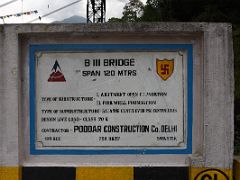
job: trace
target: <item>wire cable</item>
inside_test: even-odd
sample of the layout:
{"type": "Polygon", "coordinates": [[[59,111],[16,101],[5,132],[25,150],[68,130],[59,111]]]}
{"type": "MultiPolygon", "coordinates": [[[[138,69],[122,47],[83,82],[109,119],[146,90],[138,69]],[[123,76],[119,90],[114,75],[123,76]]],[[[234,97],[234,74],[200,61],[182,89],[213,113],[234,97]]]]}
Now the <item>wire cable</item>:
{"type": "Polygon", "coordinates": [[[27,23],[30,23],[35,22],[36,21],[40,19],[40,20],[44,17],[46,17],[59,11],[73,5],[83,0],[78,0],[76,1],[75,1],[62,7],[52,11],[48,13],[43,15],[44,16],[39,16],[39,17],[32,20],[27,23]]]}
{"type": "MultiPolygon", "coordinates": [[[[23,13],[23,0],[21,0],[21,13],[23,13]]],[[[24,22],[24,16],[22,16],[22,22],[24,22]]]]}
{"type": "Polygon", "coordinates": [[[15,2],[19,0],[12,0],[10,1],[0,5],[0,9],[1,8],[15,2]]]}
{"type": "Polygon", "coordinates": [[[118,0],[120,2],[125,3],[129,0],[118,0]]]}

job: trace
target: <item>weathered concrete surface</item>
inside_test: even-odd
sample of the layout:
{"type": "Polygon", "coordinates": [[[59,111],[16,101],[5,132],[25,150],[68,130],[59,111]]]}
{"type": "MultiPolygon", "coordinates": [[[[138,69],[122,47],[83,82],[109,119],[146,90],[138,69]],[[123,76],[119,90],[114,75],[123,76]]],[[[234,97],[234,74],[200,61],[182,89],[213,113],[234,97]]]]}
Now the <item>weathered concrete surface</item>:
{"type": "MultiPolygon", "coordinates": [[[[3,51],[2,52],[3,48],[3,42],[2,37],[3,39],[2,35],[3,27],[0,27],[0,83],[1,81],[0,86],[0,99],[3,99],[3,89],[4,89],[2,84],[3,80],[3,72],[1,68],[3,65],[3,61],[2,57],[3,51]]],[[[3,143],[0,143],[0,163],[3,158],[2,156],[3,154],[3,143]]],[[[4,101],[0,100],[0,114],[4,113],[3,112],[3,102],[4,101]]],[[[3,121],[1,117],[0,118],[0,130],[4,129],[3,128],[3,124],[2,120],[3,121]]],[[[1,132],[0,135],[0,142],[3,142],[3,136],[1,132]]]]}
{"type": "Polygon", "coordinates": [[[14,166],[18,165],[19,161],[19,144],[18,146],[19,138],[19,133],[18,135],[19,127],[18,125],[19,121],[19,106],[18,95],[19,91],[18,87],[18,79],[19,81],[18,70],[19,57],[18,50],[18,40],[16,31],[15,27],[7,28],[1,26],[0,29],[1,29],[0,38],[2,40],[1,53],[1,65],[0,69],[1,75],[1,82],[0,86],[1,92],[1,115],[0,120],[1,118],[0,130],[1,144],[1,148],[0,155],[1,153],[0,166],[14,166]]]}
{"type": "Polygon", "coordinates": [[[205,166],[210,167],[214,166],[221,167],[229,163],[233,162],[233,138],[234,130],[233,126],[234,124],[233,120],[234,99],[234,66],[232,44],[232,37],[231,30],[228,25],[221,24],[217,26],[214,24],[209,24],[208,29],[204,35],[204,98],[204,111],[203,109],[204,117],[204,131],[205,137],[204,141],[205,157],[205,166]]]}
{"type": "Polygon", "coordinates": [[[55,24],[47,25],[43,24],[25,25],[8,25],[0,26],[0,72],[1,77],[0,92],[1,104],[0,109],[1,115],[0,120],[0,166],[32,165],[71,166],[97,165],[118,166],[188,166],[194,166],[215,167],[232,169],[233,146],[233,93],[234,87],[232,41],[230,24],[204,23],[172,23],[148,23],[126,24],[103,24],[59,25],[55,24]],[[28,73],[28,45],[32,43],[38,44],[73,43],[172,43],[189,43],[193,44],[193,72],[194,79],[193,86],[193,154],[191,155],[153,155],[143,156],[139,155],[117,156],[44,156],[29,156],[29,135],[28,82],[29,78],[28,73]]]}

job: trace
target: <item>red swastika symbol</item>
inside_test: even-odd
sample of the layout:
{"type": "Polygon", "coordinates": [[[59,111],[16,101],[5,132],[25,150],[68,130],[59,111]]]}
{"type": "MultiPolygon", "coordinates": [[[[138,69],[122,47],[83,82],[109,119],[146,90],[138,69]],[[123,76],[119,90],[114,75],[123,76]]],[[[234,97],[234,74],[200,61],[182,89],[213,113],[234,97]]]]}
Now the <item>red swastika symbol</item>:
{"type": "Polygon", "coordinates": [[[161,64],[161,74],[166,75],[170,74],[169,73],[169,65],[167,64],[161,64]]]}

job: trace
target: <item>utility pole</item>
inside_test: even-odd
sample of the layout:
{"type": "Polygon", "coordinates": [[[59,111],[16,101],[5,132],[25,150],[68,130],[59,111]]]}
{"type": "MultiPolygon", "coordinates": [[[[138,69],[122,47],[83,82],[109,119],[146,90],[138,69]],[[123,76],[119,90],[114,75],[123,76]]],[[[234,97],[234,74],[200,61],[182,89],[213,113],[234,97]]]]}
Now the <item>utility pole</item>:
{"type": "Polygon", "coordinates": [[[106,19],[106,0],[87,0],[87,23],[104,23],[106,19]]]}

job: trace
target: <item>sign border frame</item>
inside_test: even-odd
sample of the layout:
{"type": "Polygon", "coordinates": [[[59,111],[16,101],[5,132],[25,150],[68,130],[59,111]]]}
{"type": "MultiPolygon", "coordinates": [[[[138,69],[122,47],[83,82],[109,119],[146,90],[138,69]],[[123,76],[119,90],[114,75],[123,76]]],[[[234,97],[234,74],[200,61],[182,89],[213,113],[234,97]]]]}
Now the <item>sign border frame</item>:
{"type": "Polygon", "coordinates": [[[119,155],[123,154],[134,155],[141,155],[150,154],[154,155],[161,154],[192,154],[192,135],[193,101],[193,44],[29,44],[29,98],[30,120],[30,154],[33,155],[115,155],[113,154],[119,155]],[[40,51],[53,52],[119,52],[132,52],[137,51],[151,51],[155,50],[166,51],[176,51],[187,50],[187,116],[187,135],[186,148],[181,148],[171,149],[163,148],[159,149],[155,148],[153,149],[149,148],[135,149],[134,148],[128,149],[127,148],[121,149],[118,148],[106,149],[56,149],[42,150],[36,149],[35,143],[36,135],[35,127],[36,111],[36,95],[35,88],[36,82],[35,78],[36,74],[35,67],[35,53],[40,51]]]}

